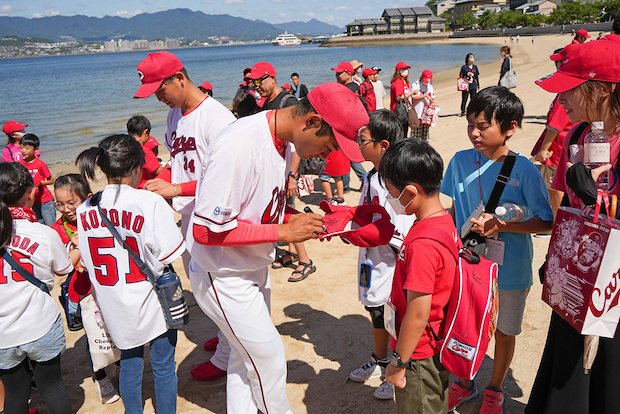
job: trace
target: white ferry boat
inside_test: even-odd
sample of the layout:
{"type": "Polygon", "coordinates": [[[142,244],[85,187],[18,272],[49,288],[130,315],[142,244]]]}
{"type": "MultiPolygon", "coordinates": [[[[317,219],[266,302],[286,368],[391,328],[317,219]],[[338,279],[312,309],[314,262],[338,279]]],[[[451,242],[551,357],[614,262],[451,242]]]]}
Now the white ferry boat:
{"type": "Polygon", "coordinates": [[[301,44],[301,40],[294,35],[295,34],[290,34],[286,32],[285,33],[278,36],[276,38],[272,43],[273,45],[278,46],[297,45],[301,44]]]}

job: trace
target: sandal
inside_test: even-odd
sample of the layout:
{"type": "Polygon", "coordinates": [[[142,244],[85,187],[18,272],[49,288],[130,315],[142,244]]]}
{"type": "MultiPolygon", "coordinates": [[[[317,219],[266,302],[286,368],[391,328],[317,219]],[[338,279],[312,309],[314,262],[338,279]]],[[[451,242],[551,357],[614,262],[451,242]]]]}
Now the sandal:
{"type": "Polygon", "coordinates": [[[271,265],[272,269],[280,269],[286,267],[290,267],[294,262],[298,260],[298,255],[286,250],[282,249],[276,248],[277,257],[271,265]],[[287,255],[291,257],[291,259],[285,262],[283,260],[284,256],[288,256],[287,255]]]}
{"type": "Polygon", "coordinates": [[[298,262],[298,266],[303,266],[303,269],[293,271],[291,275],[288,279],[289,282],[298,282],[303,280],[316,271],[316,267],[313,264],[312,260],[310,260],[310,263],[301,262],[298,262]],[[296,278],[292,276],[296,274],[300,274],[301,276],[297,278],[296,278]]]}

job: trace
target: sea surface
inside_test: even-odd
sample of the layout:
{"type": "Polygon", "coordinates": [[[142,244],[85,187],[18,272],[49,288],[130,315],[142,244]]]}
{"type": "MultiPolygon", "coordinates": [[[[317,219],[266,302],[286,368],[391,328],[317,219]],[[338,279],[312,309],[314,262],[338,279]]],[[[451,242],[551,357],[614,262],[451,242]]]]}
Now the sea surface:
{"type": "MultiPolygon", "coordinates": [[[[26,132],[35,133],[41,140],[42,159],[48,163],[72,162],[79,153],[108,135],[116,133],[126,133],[125,124],[133,114],[145,114],[152,123],[152,135],[163,143],[168,107],[153,97],[135,100],[133,96],[140,85],[136,65],[147,55],[147,51],[132,52],[11,59],[0,60],[0,124],[12,119],[29,125],[26,132]]],[[[184,64],[192,81],[197,85],[207,80],[214,86],[214,97],[227,106],[231,103],[242,77],[243,69],[261,61],[268,61],[276,68],[278,86],[290,81],[290,74],[298,71],[302,82],[310,88],[322,83],[335,80],[333,68],[340,62],[356,59],[367,67],[376,66],[381,67],[380,78],[388,89],[396,62],[404,61],[412,66],[409,79],[416,79],[423,70],[429,69],[434,72],[462,66],[466,53],[474,53],[478,66],[499,59],[499,46],[479,44],[435,44],[370,47],[318,47],[318,45],[276,46],[265,44],[176,49],[172,51],[184,64]]]]}

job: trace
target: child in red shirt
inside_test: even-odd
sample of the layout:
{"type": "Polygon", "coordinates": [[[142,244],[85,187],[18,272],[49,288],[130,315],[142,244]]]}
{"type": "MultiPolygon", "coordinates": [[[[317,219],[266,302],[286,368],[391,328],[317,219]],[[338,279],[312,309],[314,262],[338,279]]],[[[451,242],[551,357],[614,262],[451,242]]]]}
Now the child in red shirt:
{"type": "Polygon", "coordinates": [[[128,135],[133,136],[143,147],[145,155],[145,162],[143,167],[141,180],[137,188],[142,189],[144,185],[147,181],[157,177],[161,173],[163,169],[156,155],[153,151],[153,146],[150,135],[151,127],[150,121],[144,115],[135,115],[128,120],[127,127],[128,135]]]}
{"type": "Polygon", "coordinates": [[[391,300],[386,307],[386,329],[392,335],[389,354],[390,362],[385,373],[386,380],[395,386],[395,392],[397,413],[434,413],[447,412],[449,371],[442,366],[438,355],[440,348],[432,332],[441,332],[445,317],[445,311],[451,292],[456,270],[456,262],[450,250],[439,242],[431,239],[413,239],[421,232],[445,232],[456,241],[458,236],[453,220],[441,204],[439,196],[443,171],[443,162],[439,154],[428,144],[415,140],[401,140],[386,150],[380,163],[379,178],[384,180],[389,194],[388,201],[397,214],[416,215],[416,220],[406,237],[398,254],[392,286],[391,300]]]}
{"type": "Polygon", "coordinates": [[[33,208],[39,222],[44,224],[50,227],[56,220],[56,214],[54,208],[54,197],[46,186],[54,184],[54,180],[46,164],[35,155],[39,149],[40,141],[36,135],[32,134],[26,134],[21,138],[20,149],[24,159],[18,161],[26,167],[31,174],[37,191],[33,208]]]}

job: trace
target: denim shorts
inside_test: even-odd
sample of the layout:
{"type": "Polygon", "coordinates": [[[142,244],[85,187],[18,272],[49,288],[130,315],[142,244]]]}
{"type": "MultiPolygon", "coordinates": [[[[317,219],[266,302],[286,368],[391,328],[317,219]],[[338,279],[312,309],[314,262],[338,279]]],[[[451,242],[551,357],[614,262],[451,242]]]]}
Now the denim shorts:
{"type": "Polygon", "coordinates": [[[330,179],[334,178],[334,181],[338,180],[342,180],[345,176],[346,175],[336,176],[332,176],[324,173],[320,173],[319,175],[319,179],[322,181],[326,181],[326,182],[330,181],[330,179]]]}
{"type": "Polygon", "coordinates": [[[48,361],[54,358],[65,349],[66,342],[64,332],[63,322],[60,315],[48,332],[42,337],[34,341],[18,346],[5,349],[0,349],[0,369],[6,370],[15,367],[27,357],[31,360],[38,362],[43,362],[48,361]]]}

